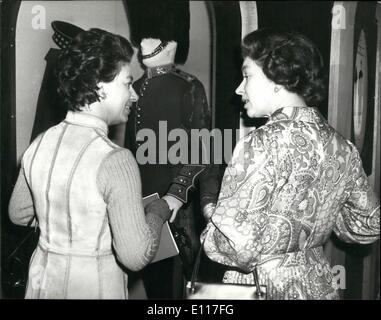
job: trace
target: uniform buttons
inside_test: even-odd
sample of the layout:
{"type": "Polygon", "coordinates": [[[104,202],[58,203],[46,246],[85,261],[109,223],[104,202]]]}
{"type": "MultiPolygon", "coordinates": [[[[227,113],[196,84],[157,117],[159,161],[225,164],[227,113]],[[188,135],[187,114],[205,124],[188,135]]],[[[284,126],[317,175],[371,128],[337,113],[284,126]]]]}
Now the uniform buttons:
{"type": "Polygon", "coordinates": [[[191,176],[191,172],[188,172],[188,176],[191,176]]]}
{"type": "Polygon", "coordinates": [[[140,118],[140,114],[137,114],[137,117],[140,118]]]}
{"type": "Polygon", "coordinates": [[[140,124],[140,121],[137,121],[137,124],[140,124]]]}

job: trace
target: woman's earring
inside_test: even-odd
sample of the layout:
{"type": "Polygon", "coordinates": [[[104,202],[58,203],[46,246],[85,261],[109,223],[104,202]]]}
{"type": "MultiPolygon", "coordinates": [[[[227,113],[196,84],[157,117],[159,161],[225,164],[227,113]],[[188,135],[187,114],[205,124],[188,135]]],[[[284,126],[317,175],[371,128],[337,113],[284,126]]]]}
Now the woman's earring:
{"type": "Polygon", "coordinates": [[[101,89],[99,93],[99,95],[101,99],[105,99],[107,96],[103,89],[101,89]]]}
{"type": "Polygon", "coordinates": [[[275,94],[276,93],[279,92],[280,88],[280,87],[275,86],[274,89],[275,94]]]}

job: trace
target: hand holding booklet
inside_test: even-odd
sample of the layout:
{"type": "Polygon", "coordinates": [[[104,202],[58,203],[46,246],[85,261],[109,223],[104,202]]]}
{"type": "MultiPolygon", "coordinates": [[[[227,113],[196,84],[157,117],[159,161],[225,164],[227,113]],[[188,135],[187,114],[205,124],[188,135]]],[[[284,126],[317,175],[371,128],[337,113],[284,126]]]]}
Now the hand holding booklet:
{"type": "MultiPolygon", "coordinates": [[[[163,226],[160,241],[159,248],[154,258],[151,263],[153,263],[161,260],[166,259],[179,254],[179,251],[174,238],[170,229],[168,221],[166,221],[163,226]]],[[[158,192],[150,195],[143,198],[143,205],[144,207],[153,201],[160,198],[158,192]]]]}

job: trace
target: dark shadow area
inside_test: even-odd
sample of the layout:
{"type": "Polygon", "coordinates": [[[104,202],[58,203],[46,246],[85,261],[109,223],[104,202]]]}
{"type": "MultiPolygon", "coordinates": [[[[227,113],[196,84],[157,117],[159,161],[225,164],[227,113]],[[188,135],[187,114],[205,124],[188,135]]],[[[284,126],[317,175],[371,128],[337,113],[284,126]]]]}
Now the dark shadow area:
{"type": "MultiPolygon", "coordinates": [[[[376,9],[376,2],[358,2],[358,10],[356,11],[354,37],[354,74],[353,76],[356,80],[356,59],[357,49],[361,31],[365,31],[365,38],[367,49],[367,75],[362,75],[367,77],[367,82],[368,86],[367,99],[366,121],[364,129],[365,131],[365,136],[361,154],[364,170],[368,176],[372,171],[374,124],[374,108],[375,86],[376,69],[377,37],[377,22],[374,16],[374,13],[376,9]]],[[[354,141],[354,122],[352,122],[351,140],[354,141]]],[[[354,121],[354,117],[352,117],[352,121],[354,121]]]]}
{"type": "MultiPolygon", "coordinates": [[[[333,1],[257,1],[258,15],[258,28],[271,27],[286,31],[296,31],[305,35],[315,43],[321,52],[323,57],[325,74],[328,76],[329,72],[329,68],[331,39],[331,24],[332,16],[331,12],[333,4],[333,1]]],[[[328,110],[328,98],[318,106],[323,116],[327,118],[328,110]]],[[[328,84],[328,77],[327,78],[327,86],[328,84]]]]}
{"type": "Polygon", "coordinates": [[[55,74],[55,70],[61,50],[57,49],[51,48],[45,57],[46,65],[43,78],[40,89],[33,126],[30,143],[41,133],[62,121],[66,117],[67,109],[62,104],[57,91],[57,80],[55,74]]]}
{"type": "MultiPolygon", "coordinates": [[[[354,80],[356,75],[356,55],[361,31],[363,30],[365,34],[365,38],[367,49],[367,68],[368,74],[362,76],[367,76],[367,94],[366,109],[365,135],[363,145],[360,154],[365,173],[369,176],[372,172],[374,131],[374,106],[375,88],[376,66],[377,40],[377,22],[374,15],[376,11],[376,2],[365,1],[363,2],[358,2],[355,19],[354,40],[354,62],[353,60],[354,80]]],[[[345,245],[343,250],[346,252],[346,259],[345,264],[347,275],[347,288],[344,294],[344,299],[361,299],[363,294],[363,285],[364,259],[373,253],[372,250],[375,244],[365,245],[353,245],[345,245]]],[[[351,141],[354,142],[354,115],[352,119],[351,141]]],[[[377,270],[379,270],[379,254],[376,259],[377,270]]],[[[373,293],[376,297],[377,292],[373,293]]]]}

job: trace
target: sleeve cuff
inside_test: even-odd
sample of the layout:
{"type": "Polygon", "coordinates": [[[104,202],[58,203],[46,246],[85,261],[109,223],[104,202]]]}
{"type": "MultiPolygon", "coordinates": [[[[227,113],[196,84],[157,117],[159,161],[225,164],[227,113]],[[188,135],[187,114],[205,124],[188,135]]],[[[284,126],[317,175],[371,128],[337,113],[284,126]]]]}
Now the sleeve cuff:
{"type": "Polygon", "coordinates": [[[201,172],[205,170],[205,165],[185,165],[180,171],[178,175],[174,179],[167,193],[167,194],[172,196],[178,199],[184,203],[188,203],[189,193],[190,191],[195,185],[196,178],[201,174],[201,172]]]}

